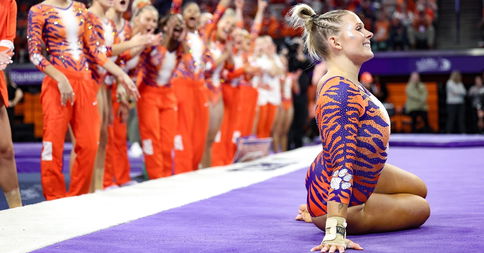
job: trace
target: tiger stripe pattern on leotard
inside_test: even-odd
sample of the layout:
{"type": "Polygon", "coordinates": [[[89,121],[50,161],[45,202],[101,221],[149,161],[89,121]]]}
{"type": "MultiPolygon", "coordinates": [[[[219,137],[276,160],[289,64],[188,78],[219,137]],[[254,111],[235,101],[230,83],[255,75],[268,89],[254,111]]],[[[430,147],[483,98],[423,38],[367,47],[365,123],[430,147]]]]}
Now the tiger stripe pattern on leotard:
{"type": "Polygon", "coordinates": [[[52,6],[42,3],[35,5],[30,9],[28,19],[28,44],[30,60],[39,70],[44,71],[47,66],[52,65],[73,71],[84,71],[88,70],[88,65],[86,57],[83,51],[84,49],[91,55],[93,55],[97,64],[102,65],[107,61],[107,56],[99,50],[97,36],[93,34],[92,26],[88,21],[87,10],[83,4],[73,0],[67,8],[61,8],[52,6]],[[48,58],[44,57],[43,52],[44,48],[48,55],[48,58]]]}
{"type": "Polygon", "coordinates": [[[382,104],[367,90],[360,84],[356,84],[342,77],[336,76],[330,78],[321,86],[316,107],[316,115],[323,148],[309,168],[306,176],[307,200],[308,210],[313,217],[327,214],[327,201],[334,201],[352,206],[365,203],[374,190],[387,158],[387,150],[390,132],[390,123],[388,115],[382,104]]]}

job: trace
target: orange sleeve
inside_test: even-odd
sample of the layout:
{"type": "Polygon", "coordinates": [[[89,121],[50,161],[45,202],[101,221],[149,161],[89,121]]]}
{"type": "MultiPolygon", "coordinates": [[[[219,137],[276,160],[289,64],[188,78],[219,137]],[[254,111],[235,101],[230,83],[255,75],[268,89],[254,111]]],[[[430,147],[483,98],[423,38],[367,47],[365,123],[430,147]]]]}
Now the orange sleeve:
{"type": "Polygon", "coordinates": [[[254,22],[251,28],[250,35],[251,40],[255,40],[258,36],[260,33],[262,26],[262,22],[254,22]]]}
{"type": "Polygon", "coordinates": [[[208,41],[211,35],[211,34],[215,29],[217,25],[224,13],[227,7],[219,3],[213,15],[213,22],[211,22],[205,25],[206,26],[202,28],[203,34],[203,39],[206,41],[208,41]]]}
{"type": "Polygon", "coordinates": [[[108,48],[104,44],[104,39],[100,38],[96,33],[96,26],[95,19],[94,15],[89,15],[87,9],[83,8],[83,14],[85,22],[84,23],[84,29],[83,38],[87,51],[91,54],[98,65],[103,66],[107,62],[108,58],[107,59],[108,48]],[[100,45],[100,41],[103,41],[102,45],[100,45]]]}
{"type": "Polygon", "coordinates": [[[244,67],[240,67],[242,68],[239,68],[229,72],[227,76],[229,78],[227,79],[233,80],[231,79],[237,78],[241,76],[245,73],[245,71],[244,67]]]}
{"type": "Polygon", "coordinates": [[[173,14],[177,14],[181,13],[182,0],[173,0],[172,3],[170,12],[173,14]]]}
{"type": "MultiPolygon", "coordinates": [[[[132,35],[132,28],[128,21],[125,21],[126,23],[124,27],[124,31],[121,31],[117,34],[119,34],[122,32],[124,33],[124,41],[127,41],[131,39],[132,35]]],[[[120,54],[118,58],[125,63],[134,57],[131,53],[131,50],[126,50],[126,51],[121,54],[120,54]]],[[[120,42],[115,42],[117,43],[124,42],[118,37],[120,36],[116,36],[117,38],[120,42]]]]}
{"type": "Polygon", "coordinates": [[[16,28],[17,10],[17,6],[15,0],[5,0],[1,2],[7,2],[7,6],[2,6],[2,7],[6,13],[2,19],[5,18],[4,20],[0,21],[0,24],[2,24],[2,27],[0,27],[0,51],[8,50],[10,49],[13,53],[14,46],[13,42],[16,35],[16,28]]]}
{"type": "Polygon", "coordinates": [[[45,68],[52,64],[43,56],[42,51],[44,43],[42,38],[45,21],[42,10],[39,6],[33,6],[30,10],[28,16],[28,29],[27,27],[28,47],[30,60],[40,71],[44,71],[45,68]]]}

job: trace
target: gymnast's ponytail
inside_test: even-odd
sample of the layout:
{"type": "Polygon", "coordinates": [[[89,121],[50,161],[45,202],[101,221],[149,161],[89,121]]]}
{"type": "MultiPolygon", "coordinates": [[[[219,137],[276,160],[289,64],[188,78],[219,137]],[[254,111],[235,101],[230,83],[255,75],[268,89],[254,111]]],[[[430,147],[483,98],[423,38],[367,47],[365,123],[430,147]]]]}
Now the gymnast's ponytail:
{"type": "Polygon", "coordinates": [[[298,4],[289,11],[288,20],[293,27],[298,28],[303,28],[304,32],[303,37],[307,49],[311,57],[315,59],[319,59],[328,57],[329,51],[327,41],[328,37],[339,33],[342,21],[342,17],[350,12],[346,10],[335,10],[319,15],[309,6],[305,4],[298,4]]]}

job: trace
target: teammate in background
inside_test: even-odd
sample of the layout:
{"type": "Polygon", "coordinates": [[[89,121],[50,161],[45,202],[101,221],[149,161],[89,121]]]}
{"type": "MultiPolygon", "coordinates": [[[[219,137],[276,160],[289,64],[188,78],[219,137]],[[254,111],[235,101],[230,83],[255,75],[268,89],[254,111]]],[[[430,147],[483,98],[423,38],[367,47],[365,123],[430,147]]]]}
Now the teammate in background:
{"type": "MultiPolygon", "coordinates": [[[[161,41],[161,33],[155,35],[156,28],[158,24],[158,11],[153,9],[148,0],[142,0],[140,1],[134,1],[132,7],[132,14],[131,23],[133,27],[132,34],[151,34],[155,36],[153,41],[161,41]],[[150,5],[151,7],[142,8],[150,5]]],[[[129,155],[135,157],[140,157],[143,153],[141,146],[141,138],[139,132],[138,112],[134,103],[132,103],[129,113],[128,120],[128,138],[131,145],[129,151],[129,155]]],[[[133,55],[131,59],[125,62],[125,66],[128,73],[137,84],[138,86],[141,79],[136,76],[139,72],[138,64],[140,59],[139,55],[133,55]]]]}
{"type": "MultiPolygon", "coordinates": [[[[208,90],[205,81],[205,65],[211,58],[207,46],[209,39],[209,35],[216,25],[222,16],[229,3],[229,0],[221,0],[216,9],[211,22],[204,26],[200,26],[200,7],[194,2],[190,2],[184,6],[182,13],[187,29],[187,45],[191,54],[192,60],[188,62],[183,61],[177,67],[171,82],[174,88],[178,101],[178,131],[175,141],[175,173],[189,172],[198,169],[203,155],[207,134],[209,117],[208,104],[208,90]]],[[[180,13],[181,4],[181,0],[174,0],[172,8],[172,13],[180,13]]]]}
{"type": "Polygon", "coordinates": [[[270,74],[270,94],[268,97],[268,102],[269,110],[268,117],[271,121],[267,121],[266,126],[267,130],[272,138],[273,144],[273,148],[274,152],[278,152],[281,150],[282,138],[282,123],[284,110],[282,108],[282,91],[283,89],[285,76],[287,72],[287,66],[283,58],[277,51],[276,46],[271,37],[266,37],[268,41],[266,42],[271,46],[267,46],[268,50],[267,54],[271,60],[272,66],[270,74]]]}
{"type": "MultiPolygon", "coordinates": [[[[104,175],[103,186],[105,189],[111,187],[124,186],[134,183],[130,177],[130,167],[127,150],[127,122],[129,110],[129,102],[130,98],[127,96],[123,86],[113,82],[114,80],[108,76],[105,81],[107,85],[113,83],[113,87],[111,90],[112,104],[113,119],[112,124],[108,125],[108,141],[106,149],[106,159],[104,169],[104,175]]],[[[131,24],[123,16],[129,6],[127,0],[115,0],[112,8],[109,9],[106,15],[112,22],[116,26],[112,28],[116,31],[117,38],[114,42],[118,45],[129,40],[133,37],[131,24]]],[[[127,66],[128,61],[138,56],[144,48],[144,46],[138,46],[138,47],[123,53],[120,57],[112,57],[111,59],[119,64],[127,74],[130,70],[127,66]]]]}
{"type": "Polygon", "coordinates": [[[318,97],[316,112],[323,148],[310,167],[306,176],[307,205],[301,205],[297,218],[312,222],[325,233],[322,243],[310,250],[325,252],[344,252],[346,248],[363,249],[358,244],[346,239],[346,231],[353,234],[392,231],[418,227],[426,221],[430,214],[430,208],[425,198],[427,191],[425,183],[417,176],[386,163],[390,129],[390,119],[382,103],[357,81],[361,65],[373,57],[370,42],[373,34],[365,29],[359,17],[351,11],[343,10],[335,10],[320,15],[316,14],[312,8],[305,4],[299,4],[290,11],[291,19],[295,27],[304,27],[305,43],[311,56],[318,58],[324,58],[328,67],[328,71],[319,82],[317,90],[318,97]]]}
{"type": "Polygon", "coordinates": [[[272,132],[274,121],[276,117],[278,107],[281,102],[280,76],[284,73],[283,66],[277,54],[275,45],[271,37],[267,36],[262,36],[256,42],[256,53],[258,50],[258,57],[256,61],[257,66],[261,67],[262,73],[259,82],[259,99],[258,103],[259,107],[258,114],[256,135],[260,138],[267,138],[272,136],[272,132]]]}
{"type": "Polygon", "coordinates": [[[279,106],[273,129],[273,148],[274,152],[283,152],[288,150],[288,137],[290,126],[291,126],[294,112],[292,101],[292,91],[296,81],[294,73],[288,73],[288,67],[287,48],[283,48],[280,53],[279,56],[283,65],[284,74],[281,78],[281,105],[279,106]]]}
{"type": "Polygon", "coordinates": [[[6,108],[9,103],[5,76],[3,70],[12,62],[11,57],[13,56],[14,48],[13,40],[14,40],[16,32],[16,28],[17,6],[15,0],[6,0],[1,2],[0,3],[0,130],[0,187],[3,191],[8,204],[9,208],[19,207],[22,206],[21,197],[18,183],[17,172],[10,126],[6,108]]]}
{"type": "Polygon", "coordinates": [[[139,94],[134,84],[122,70],[106,57],[106,48],[98,45],[99,39],[94,33],[86,8],[82,3],[66,0],[47,0],[32,7],[29,13],[28,36],[28,43],[31,62],[46,75],[42,85],[41,99],[43,118],[43,143],[41,159],[41,176],[44,195],[47,200],[89,193],[100,128],[100,121],[96,98],[99,88],[97,83],[92,79],[84,49],[92,56],[96,63],[103,67],[116,77],[122,85],[126,87],[128,92],[137,98],[139,94]],[[72,167],[70,188],[67,192],[62,170],[64,139],[69,123],[76,140],[75,148],[76,157],[72,167]],[[50,60],[43,56],[44,46],[50,60]]]}
{"type": "Polygon", "coordinates": [[[225,159],[225,164],[231,163],[234,159],[234,155],[237,149],[237,142],[240,137],[245,138],[249,137],[252,133],[252,128],[257,106],[258,92],[256,87],[250,82],[253,76],[259,74],[260,70],[249,62],[250,55],[252,55],[254,42],[258,36],[261,29],[263,15],[267,5],[267,1],[259,0],[258,3],[257,12],[254,18],[250,33],[244,29],[243,8],[244,4],[244,0],[235,1],[236,8],[237,28],[232,32],[233,44],[233,62],[234,66],[233,70],[228,72],[227,77],[227,82],[224,88],[232,93],[231,101],[227,101],[229,117],[224,122],[226,125],[226,141],[225,150],[221,151],[226,154],[225,159]]]}
{"type": "MultiPolygon", "coordinates": [[[[93,59],[96,56],[86,53],[88,57],[89,65],[91,71],[93,75],[93,79],[100,85],[97,98],[98,107],[100,111],[101,119],[101,127],[99,143],[94,168],[92,190],[103,190],[104,168],[106,157],[106,149],[108,142],[108,125],[112,124],[113,120],[111,89],[114,82],[114,78],[110,78],[106,70],[93,59]]],[[[120,42],[116,29],[115,24],[107,18],[106,13],[112,6],[113,2],[109,0],[94,0],[91,7],[88,10],[88,15],[89,21],[92,25],[94,33],[97,38],[97,44],[102,50],[106,50],[106,55],[110,57],[119,55],[133,48],[139,48],[150,43],[150,39],[149,35],[136,35],[128,41],[120,42]]]]}
{"type": "Polygon", "coordinates": [[[138,115],[146,168],[149,180],[173,175],[174,171],[174,143],[177,127],[177,99],[170,80],[175,69],[179,61],[190,61],[191,59],[184,44],[185,27],[182,18],[180,14],[169,14],[160,20],[159,28],[163,34],[163,39],[160,44],[148,47],[141,55],[140,66],[140,70],[143,74],[137,75],[141,78],[139,87],[142,98],[138,101],[138,115]]]}
{"type": "Polygon", "coordinates": [[[235,87],[229,84],[226,76],[228,72],[233,70],[233,40],[230,35],[235,27],[236,19],[235,14],[232,9],[228,9],[217,24],[216,28],[213,35],[209,35],[210,40],[208,46],[209,51],[213,60],[213,64],[207,64],[207,69],[211,70],[206,77],[206,83],[209,90],[209,126],[207,139],[205,145],[204,156],[205,160],[202,159],[202,167],[219,166],[228,164],[232,161],[228,157],[231,152],[229,146],[232,141],[232,136],[230,132],[230,126],[233,119],[237,92],[235,87]]]}

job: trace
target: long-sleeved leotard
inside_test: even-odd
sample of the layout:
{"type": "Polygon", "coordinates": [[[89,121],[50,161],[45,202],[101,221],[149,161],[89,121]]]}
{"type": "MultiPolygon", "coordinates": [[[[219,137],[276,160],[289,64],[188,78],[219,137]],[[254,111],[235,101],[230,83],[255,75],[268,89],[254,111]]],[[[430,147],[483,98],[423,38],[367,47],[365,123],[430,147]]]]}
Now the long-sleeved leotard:
{"type": "MultiPolygon", "coordinates": [[[[109,57],[112,57],[112,45],[120,42],[118,37],[115,24],[110,20],[106,18],[101,18],[97,16],[92,12],[88,12],[87,16],[93,32],[93,36],[96,37],[96,45],[99,51],[105,54],[109,57]]],[[[86,50],[85,52],[87,57],[90,69],[92,73],[93,79],[100,84],[105,84],[105,80],[108,75],[107,71],[99,64],[96,59],[97,55],[93,54],[86,50]]]]}
{"type": "Polygon", "coordinates": [[[82,3],[73,1],[70,6],[64,9],[50,6],[45,4],[39,4],[34,6],[30,9],[29,16],[28,38],[29,52],[31,61],[39,70],[44,71],[45,67],[51,64],[55,66],[73,71],[84,71],[88,70],[88,61],[82,49],[86,49],[89,54],[94,56],[93,59],[97,64],[102,65],[107,61],[106,53],[102,47],[98,47],[99,43],[94,33],[93,27],[88,21],[88,11],[82,3]],[[50,58],[46,59],[42,54],[43,44],[50,58]]]}
{"type": "Polygon", "coordinates": [[[323,150],[316,158],[307,172],[306,182],[308,210],[313,217],[327,214],[327,201],[334,201],[352,206],[364,203],[373,192],[387,158],[387,150],[390,132],[390,126],[388,114],[381,103],[367,90],[362,86],[342,77],[336,76],[329,79],[322,85],[317,102],[316,110],[317,120],[321,136],[323,150]]]}
{"type": "MultiPolygon", "coordinates": [[[[0,52],[7,52],[11,55],[13,54],[14,46],[13,40],[14,40],[16,33],[16,22],[17,6],[15,0],[5,0],[0,2],[0,52]]],[[[8,105],[8,98],[7,85],[5,80],[3,71],[0,70],[0,105],[2,104],[1,102],[2,100],[4,105],[8,105]]]]}

